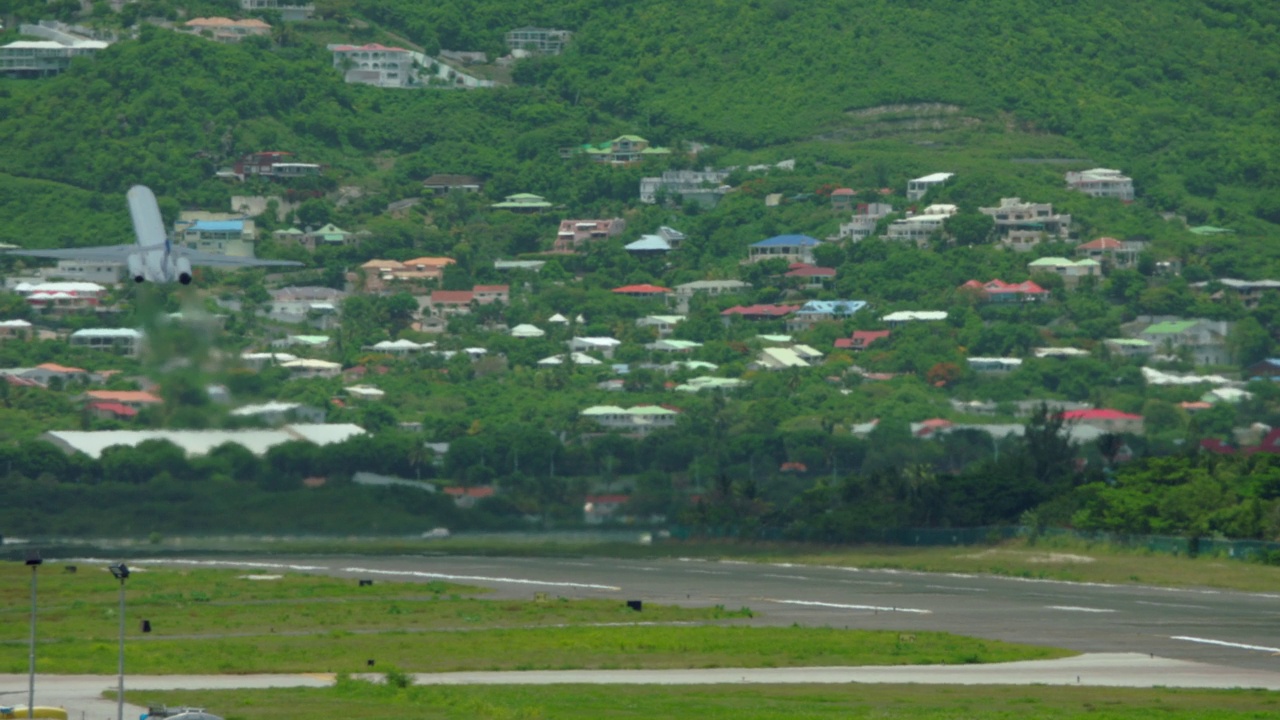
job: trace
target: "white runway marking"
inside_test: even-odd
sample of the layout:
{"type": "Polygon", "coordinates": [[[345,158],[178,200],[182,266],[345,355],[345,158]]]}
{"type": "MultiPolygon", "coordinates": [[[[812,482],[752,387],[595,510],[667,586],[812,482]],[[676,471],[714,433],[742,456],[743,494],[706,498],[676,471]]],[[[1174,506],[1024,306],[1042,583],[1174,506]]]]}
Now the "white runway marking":
{"type": "Polygon", "coordinates": [[[1101,608],[1094,608],[1078,606],[1052,606],[1046,606],[1046,608],[1056,610],[1077,612],[1096,613],[1112,613],[1117,611],[1113,609],[1101,608]]]}
{"type": "MultiPolygon", "coordinates": [[[[259,568],[297,570],[301,571],[322,570],[330,570],[328,566],[241,561],[164,559],[139,559],[129,564],[150,565],[190,565],[214,567],[219,566],[238,568],[259,568]]],[[[104,562],[115,562],[94,558],[79,558],[74,561],[85,563],[104,562]]]]}
{"type": "Polygon", "coordinates": [[[765,598],[766,601],[783,604],[859,610],[868,610],[880,612],[898,612],[922,614],[932,614],[931,610],[925,609],[902,607],[874,606],[870,605],[830,603],[818,601],[788,600],[765,598]]]}
{"type": "Polygon", "coordinates": [[[927,585],[924,587],[932,589],[949,590],[972,592],[988,592],[988,590],[983,588],[977,588],[957,586],[939,585],[927,585]]]}
{"type": "Polygon", "coordinates": [[[798,580],[810,580],[810,577],[767,573],[762,573],[760,577],[766,577],[779,579],[798,580]]]}
{"type": "Polygon", "coordinates": [[[836,582],[843,584],[870,585],[881,586],[901,586],[901,583],[888,581],[853,580],[841,579],[837,579],[836,582]]]}
{"type": "Polygon", "coordinates": [[[1185,608],[1196,609],[1212,609],[1211,607],[1207,606],[1191,604],[1171,603],[1166,603],[1150,601],[1143,601],[1139,600],[1134,602],[1137,604],[1165,607],[1185,608]]]}
{"type": "Polygon", "coordinates": [[[687,571],[687,572],[695,574],[718,575],[729,575],[730,573],[723,571],[717,571],[696,569],[692,569],[687,571]]]}
{"type": "Polygon", "coordinates": [[[1203,638],[1188,636],[1171,636],[1171,639],[1225,647],[1276,653],[1280,653],[1280,648],[1239,643],[1203,638]]]}
{"type": "Polygon", "coordinates": [[[345,572],[450,580],[493,582],[527,585],[620,591],[621,587],[596,584],[537,580],[519,578],[461,575],[416,571],[398,571],[349,567],[341,570],[345,572]]]}

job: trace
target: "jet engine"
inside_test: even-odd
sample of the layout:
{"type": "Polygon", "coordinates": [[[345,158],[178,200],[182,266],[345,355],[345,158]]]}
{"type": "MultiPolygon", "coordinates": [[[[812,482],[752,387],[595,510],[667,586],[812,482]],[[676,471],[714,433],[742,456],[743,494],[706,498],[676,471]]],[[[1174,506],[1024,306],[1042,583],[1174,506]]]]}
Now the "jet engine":
{"type": "Polygon", "coordinates": [[[128,256],[127,265],[129,274],[137,284],[144,282],[146,278],[145,259],[141,254],[136,253],[128,256]]]}
{"type": "Polygon", "coordinates": [[[186,257],[179,257],[174,260],[174,266],[179,282],[184,285],[189,285],[192,281],[192,270],[190,262],[186,257]]]}

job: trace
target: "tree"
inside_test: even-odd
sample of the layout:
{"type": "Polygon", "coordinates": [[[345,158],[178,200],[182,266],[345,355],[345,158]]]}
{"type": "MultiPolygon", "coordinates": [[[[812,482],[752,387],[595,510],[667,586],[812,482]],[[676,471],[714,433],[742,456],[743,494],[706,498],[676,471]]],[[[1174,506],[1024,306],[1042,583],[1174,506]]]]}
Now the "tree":
{"type": "Polygon", "coordinates": [[[957,245],[968,246],[983,244],[990,240],[995,226],[994,218],[986,214],[975,212],[960,212],[946,218],[943,224],[946,233],[952,237],[957,245]]]}

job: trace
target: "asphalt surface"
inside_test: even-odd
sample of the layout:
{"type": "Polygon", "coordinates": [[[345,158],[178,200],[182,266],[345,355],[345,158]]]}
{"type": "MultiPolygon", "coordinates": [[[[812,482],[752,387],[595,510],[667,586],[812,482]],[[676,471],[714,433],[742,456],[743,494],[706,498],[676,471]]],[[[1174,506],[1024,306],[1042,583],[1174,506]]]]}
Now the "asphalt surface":
{"type": "MultiPolygon", "coordinates": [[[[536,593],[573,598],[604,598],[692,606],[749,607],[758,614],[751,623],[910,631],[939,630],[995,639],[1068,648],[1091,655],[1051,662],[943,668],[725,669],[698,672],[610,671],[554,673],[452,673],[422,677],[423,682],[511,682],[516,680],[550,682],[975,682],[1207,687],[1261,687],[1280,690],[1280,594],[1077,583],[989,576],[716,561],[406,556],[402,557],[328,557],[195,560],[130,560],[131,566],[202,564],[272,572],[299,571],[384,582],[446,580],[492,588],[496,597],[531,598],[536,593]]],[[[0,704],[23,704],[14,691],[25,692],[26,676],[0,676],[0,704]]],[[[38,677],[37,704],[52,701],[40,689],[63,698],[58,678],[38,677]]],[[[319,676],[278,676],[263,682],[324,683],[319,676]]],[[[113,677],[73,682],[82,689],[96,682],[97,691],[115,686],[113,677]]],[[[126,688],[144,689],[143,679],[126,679],[126,688]]],[[[218,684],[247,678],[209,678],[218,684]]]]}

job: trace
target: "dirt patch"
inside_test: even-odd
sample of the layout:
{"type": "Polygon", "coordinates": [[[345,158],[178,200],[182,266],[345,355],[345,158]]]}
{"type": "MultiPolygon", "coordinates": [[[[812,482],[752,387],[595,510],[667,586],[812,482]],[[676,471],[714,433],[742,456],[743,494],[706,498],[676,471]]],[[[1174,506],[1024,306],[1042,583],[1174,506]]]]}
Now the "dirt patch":
{"type": "Polygon", "coordinates": [[[903,104],[885,105],[847,111],[849,115],[856,117],[873,118],[888,114],[906,114],[927,115],[946,114],[959,112],[961,108],[955,105],[940,103],[917,103],[915,104],[903,104]]]}

